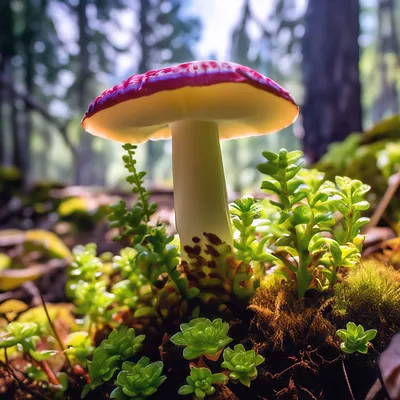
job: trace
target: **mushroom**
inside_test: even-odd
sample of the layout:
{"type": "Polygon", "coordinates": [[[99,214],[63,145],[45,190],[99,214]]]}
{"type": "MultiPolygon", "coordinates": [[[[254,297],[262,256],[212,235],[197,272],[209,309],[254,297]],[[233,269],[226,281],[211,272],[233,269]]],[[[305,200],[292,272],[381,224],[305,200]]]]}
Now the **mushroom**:
{"type": "Polygon", "coordinates": [[[194,238],[206,233],[214,234],[231,246],[233,241],[228,207],[227,192],[220,146],[220,140],[271,133],[290,125],[298,115],[298,107],[288,92],[270,79],[245,66],[229,62],[195,61],[132,76],[118,85],[105,91],[90,104],[82,120],[82,127],[91,134],[116,141],[138,144],[146,141],[172,138],[172,153],[176,228],[180,238],[182,249],[186,245],[191,245],[194,238]]]}

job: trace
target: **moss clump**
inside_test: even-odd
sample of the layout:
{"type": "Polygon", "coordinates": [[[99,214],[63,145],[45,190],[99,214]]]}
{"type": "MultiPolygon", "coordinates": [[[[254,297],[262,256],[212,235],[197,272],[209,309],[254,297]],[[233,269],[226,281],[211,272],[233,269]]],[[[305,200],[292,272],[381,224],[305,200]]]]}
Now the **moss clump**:
{"type": "Polygon", "coordinates": [[[313,344],[317,347],[324,344],[329,344],[337,346],[334,340],[334,336],[336,328],[328,319],[333,301],[333,298],[329,298],[322,296],[318,296],[304,300],[298,299],[298,295],[286,285],[277,285],[271,284],[264,284],[258,289],[249,307],[256,314],[255,323],[257,328],[267,343],[271,343],[273,349],[288,351],[294,348],[301,349],[313,344]]]}
{"type": "Polygon", "coordinates": [[[354,321],[359,324],[363,325],[366,329],[373,328],[378,329],[378,339],[381,345],[387,344],[390,337],[396,332],[400,330],[400,271],[396,271],[393,267],[387,266],[376,261],[372,260],[366,260],[350,272],[346,279],[340,284],[336,285],[335,289],[336,301],[334,307],[334,312],[336,316],[344,318],[347,321],[354,321]]]}

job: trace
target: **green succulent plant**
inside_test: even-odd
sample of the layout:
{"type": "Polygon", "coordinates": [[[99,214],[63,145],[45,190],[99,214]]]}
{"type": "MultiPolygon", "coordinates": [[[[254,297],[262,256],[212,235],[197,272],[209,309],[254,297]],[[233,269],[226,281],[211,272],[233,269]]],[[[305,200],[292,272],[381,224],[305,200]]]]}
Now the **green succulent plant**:
{"type": "Polygon", "coordinates": [[[345,329],[340,329],[336,332],[337,336],[343,341],[340,345],[341,350],[347,353],[351,354],[357,352],[364,354],[368,353],[368,348],[370,341],[374,339],[377,333],[377,329],[372,329],[365,331],[362,325],[357,325],[353,322],[348,322],[345,329]]]}
{"type": "Polygon", "coordinates": [[[249,387],[251,383],[258,375],[257,367],[264,362],[264,357],[256,353],[253,349],[246,351],[242,344],[234,345],[234,349],[226,348],[223,353],[224,360],[220,367],[230,370],[231,372],[229,376],[232,380],[239,380],[244,385],[249,387]]]}
{"type": "MultiPolygon", "coordinates": [[[[179,262],[179,254],[177,248],[170,244],[175,237],[167,235],[164,224],[158,223],[153,227],[150,223],[150,219],[157,209],[157,203],[150,203],[150,194],[144,186],[144,179],[146,172],[138,171],[136,167],[135,153],[137,146],[130,144],[123,144],[123,149],[127,152],[123,157],[124,165],[129,174],[126,180],[132,187],[132,192],[137,194],[137,200],[131,208],[127,207],[126,203],[122,200],[110,207],[110,213],[108,217],[111,227],[118,228],[120,233],[115,239],[120,240],[124,238],[130,241],[136,254],[132,252],[126,255],[130,257],[128,268],[134,266],[151,284],[155,284],[161,274],[167,273],[183,297],[194,297],[198,292],[188,292],[187,280],[177,269],[179,262]]],[[[122,265],[125,274],[127,264],[122,265]]]]}
{"type": "Polygon", "coordinates": [[[131,247],[127,247],[120,250],[120,254],[115,256],[112,258],[114,270],[120,272],[123,277],[129,280],[133,284],[138,286],[147,281],[136,264],[136,257],[138,253],[135,249],[131,247]]]}
{"type": "Polygon", "coordinates": [[[102,264],[101,260],[97,256],[96,251],[97,247],[95,243],[91,243],[84,246],[76,246],[73,250],[73,260],[70,266],[68,273],[69,276],[72,281],[81,279],[87,282],[96,280],[101,274],[101,270],[102,264]]]}
{"type": "Polygon", "coordinates": [[[191,360],[203,355],[208,358],[212,358],[217,355],[228,344],[232,341],[232,338],[228,337],[227,334],[229,330],[229,324],[218,317],[212,321],[206,318],[197,318],[192,320],[188,323],[184,323],[180,325],[181,332],[177,333],[170,338],[171,342],[178,346],[185,346],[183,353],[184,358],[191,360]]]}
{"type": "Polygon", "coordinates": [[[215,393],[216,388],[212,385],[219,384],[223,384],[227,381],[227,377],[221,373],[217,373],[213,374],[208,368],[200,368],[192,367],[190,371],[190,375],[186,379],[187,385],[184,385],[179,389],[178,393],[182,395],[186,395],[193,394],[193,398],[198,399],[203,399],[215,393]]]}
{"type": "Polygon", "coordinates": [[[150,363],[150,359],[146,357],[142,357],[137,363],[127,361],[122,364],[122,369],[117,376],[116,383],[117,387],[111,393],[110,398],[121,400],[142,400],[147,398],[156,392],[159,386],[166,380],[166,376],[162,375],[163,366],[163,362],[159,361],[150,363]]]}
{"type": "Polygon", "coordinates": [[[80,363],[85,368],[87,364],[87,359],[93,352],[95,348],[91,344],[91,339],[88,332],[83,331],[73,332],[74,333],[69,334],[65,342],[67,348],[65,351],[71,363],[80,363]]]}
{"type": "Polygon", "coordinates": [[[5,349],[16,346],[18,350],[31,356],[34,360],[39,362],[46,360],[58,352],[54,350],[44,350],[36,351],[36,344],[39,339],[39,325],[33,322],[15,322],[8,323],[3,332],[0,332],[0,347],[5,349]]]}
{"type": "Polygon", "coordinates": [[[0,348],[7,348],[12,347],[18,345],[22,346],[25,351],[34,350],[36,342],[39,338],[37,335],[38,331],[38,325],[33,322],[27,322],[23,323],[17,322],[11,322],[5,327],[4,331],[0,333],[0,348]]]}
{"type": "Polygon", "coordinates": [[[324,181],[324,174],[314,170],[303,170],[300,160],[304,154],[300,151],[289,152],[282,148],[278,154],[268,151],[262,153],[267,162],[257,165],[259,171],[269,177],[262,182],[261,188],[277,197],[276,200],[270,200],[279,216],[274,228],[270,230],[270,236],[275,236],[272,245],[273,255],[294,275],[299,297],[303,297],[309,288],[316,287],[321,291],[331,289],[336,282],[339,270],[344,267],[353,267],[359,261],[362,243],[364,238],[360,233],[361,228],[370,220],[360,215],[370,206],[365,197],[370,187],[357,180],[344,177],[336,177],[334,182],[324,181]],[[337,212],[341,215],[341,222],[335,216],[337,212]],[[325,232],[330,232],[333,237],[328,238],[325,232]]]}
{"type": "Polygon", "coordinates": [[[109,335],[107,339],[103,340],[100,346],[110,355],[120,355],[122,359],[126,359],[131,357],[139,351],[145,338],[145,335],[140,335],[136,336],[135,330],[133,328],[129,328],[125,326],[122,326],[117,329],[113,330],[109,335]]]}
{"type": "Polygon", "coordinates": [[[137,291],[138,287],[129,280],[125,278],[125,280],[120,281],[113,285],[111,291],[113,295],[115,295],[116,300],[122,305],[128,305],[131,309],[135,309],[139,298],[137,291]]]}
{"type": "Polygon", "coordinates": [[[92,322],[105,321],[110,322],[113,314],[113,310],[109,308],[115,299],[115,295],[107,291],[107,286],[105,281],[98,281],[86,282],[81,280],[72,286],[71,286],[74,290],[74,302],[77,307],[76,309],[77,313],[83,314],[89,317],[92,322]]]}
{"type": "Polygon", "coordinates": [[[258,242],[256,238],[256,227],[253,223],[260,218],[260,213],[262,206],[260,201],[251,197],[244,197],[234,201],[230,206],[230,212],[232,219],[232,223],[239,233],[238,238],[234,240],[234,246],[237,251],[235,256],[246,263],[266,261],[271,261],[276,259],[273,255],[265,251],[265,247],[264,246],[266,239],[258,242]]]}
{"type": "MultiPolygon", "coordinates": [[[[350,134],[345,140],[333,143],[328,148],[328,150],[322,158],[315,166],[320,170],[326,172],[327,178],[332,180],[336,176],[347,176],[353,179],[358,179],[372,187],[369,199],[371,201],[373,209],[377,207],[379,201],[387,190],[389,177],[394,174],[399,170],[400,160],[400,139],[398,135],[400,127],[400,115],[393,115],[379,122],[374,126],[361,134],[357,132],[350,134]]],[[[399,196],[393,196],[385,211],[385,222],[390,224],[397,234],[400,233],[397,222],[400,215],[400,201],[399,196]]]]}
{"type": "Polygon", "coordinates": [[[260,219],[260,213],[262,210],[262,204],[259,200],[252,197],[244,197],[234,201],[230,206],[230,213],[233,225],[237,231],[234,235],[234,246],[236,250],[236,258],[244,263],[253,265],[254,271],[254,275],[258,281],[265,274],[265,270],[262,266],[263,263],[275,261],[278,259],[270,253],[265,245],[268,239],[267,234],[259,241],[256,236],[256,221],[260,219]]]}
{"type": "Polygon", "coordinates": [[[86,396],[88,392],[94,389],[106,381],[109,381],[120,368],[124,360],[128,359],[138,352],[142,345],[145,336],[143,335],[136,336],[135,330],[132,328],[128,328],[123,326],[109,333],[108,338],[102,341],[99,347],[96,348],[93,354],[93,359],[87,364],[89,365],[88,369],[91,380],[91,383],[85,386],[82,393],[82,398],[86,396]]]}

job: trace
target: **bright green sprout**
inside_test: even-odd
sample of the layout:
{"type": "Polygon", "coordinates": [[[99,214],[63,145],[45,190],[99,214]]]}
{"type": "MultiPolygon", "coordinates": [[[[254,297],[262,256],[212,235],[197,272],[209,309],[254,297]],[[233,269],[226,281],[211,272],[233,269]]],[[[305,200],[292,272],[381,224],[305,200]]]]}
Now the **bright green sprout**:
{"type": "Polygon", "coordinates": [[[78,246],[74,248],[73,253],[74,259],[68,271],[69,278],[66,287],[67,295],[71,297],[76,307],[77,313],[84,315],[87,322],[94,322],[98,323],[111,322],[114,310],[108,308],[115,300],[115,295],[107,290],[107,284],[105,280],[101,280],[102,275],[103,263],[100,258],[96,256],[96,245],[91,243],[84,246],[78,246]]]}
{"type": "Polygon", "coordinates": [[[337,330],[336,334],[342,341],[340,346],[341,350],[345,352],[350,354],[356,352],[366,354],[368,351],[369,342],[374,339],[377,333],[377,329],[373,329],[365,331],[362,325],[357,325],[353,322],[348,322],[345,329],[341,329],[337,330]]]}
{"type": "Polygon", "coordinates": [[[6,326],[4,331],[0,333],[0,348],[8,348],[16,346],[19,351],[29,354],[36,361],[40,362],[48,359],[58,352],[54,350],[46,350],[36,351],[36,344],[39,339],[38,332],[39,334],[39,328],[37,324],[33,322],[26,322],[22,323],[18,322],[11,322],[6,326]]]}
{"type": "Polygon", "coordinates": [[[84,246],[76,246],[73,250],[73,261],[69,269],[68,274],[70,278],[70,281],[83,280],[87,282],[95,281],[101,274],[101,270],[102,264],[101,260],[97,257],[96,252],[97,245],[93,243],[91,243],[84,246]]]}
{"type": "Polygon", "coordinates": [[[314,281],[320,291],[331,289],[336,282],[340,268],[347,267],[353,267],[359,261],[361,248],[364,237],[360,233],[361,228],[368,222],[368,218],[361,218],[361,212],[369,208],[369,204],[364,198],[370,187],[357,180],[352,180],[346,177],[336,177],[335,183],[323,180],[325,175],[315,170],[303,170],[300,161],[303,155],[301,151],[289,152],[283,148],[278,154],[271,152],[262,152],[267,162],[257,165],[259,171],[269,177],[263,181],[261,188],[276,196],[276,201],[271,199],[270,204],[276,207],[279,218],[271,231],[276,240],[272,242],[273,249],[279,249],[274,255],[295,275],[298,293],[301,299],[314,281]],[[341,222],[334,217],[338,211],[341,215],[341,222]],[[332,233],[332,238],[327,237],[326,232],[332,233]]]}
{"type": "Polygon", "coordinates": [[[116,300],[122,305],[125,305],[129,307],[134,310],[137,305],[137,300],[138,302],[139,296],[137,290],[140,286],[139,287],[132,283],[127,279],[118,282],[112,286],[112,290],[111,291],[113,295],[115,295],[116,300]]]}
{"type": "Polygon", "coordinates": [[[166,379],[166,375],[161,375],[163,368],[163,362],[161,361],[151,363],[148,357],[142,357],[137,363],[127,361],[122,364],[122,369],[119,373],[116,380],[116,384],[118,387],[112,391],[110,398],[122,400],[142,400],[147,398],[156,392],[158,388],[166,379]]]}
{"type": "Polygon", "coordinates": [[[96,348],[94,352],[92,361],[88,363],[89,365],[88,369],[91,380],[91,383],[85,386],[82,393],[82,398],[86,396],[88,392],[94,389],[106,381],[109,381],[121,367],[123,361],[131,357],[139,351],[146,336],[142,335],[136,336],[134,329],[123,326],[111,332],[107,339],[103,340],[98,348],[96,348]]]}
{"type": "Polygon", "coordinates": [[[69,360],[74,364],[79,363],[85,368],[87,364],[87,359],[93,352],[95,348],[91,344],[91,339],[88,332],[82,331],[77,331],[79,332],[74,332],[68,335],[65,344],[67,348],[65,351],[68,356],[69,360]]]}
{"type": "Polygon", "coordinates": [[[178,346],[185,346],[183,353],[184,358],[191,360],[204,355],[208,358],[213,358],[213,356],[218,356],[218,353],[228,344],[232,341],[232,338],[228,337],[227,334],[229,330],[229,324],[223,321],[219,318],[212,321],[206,318],[197,318],[192,320],[188,323],[184,323],[180,325],[181,332],[177,333],[170,338],[171,342],[178,346]]]}
{"type": "Polygon", "coordinates": [[[246,351],[242,344],[234,345],[234,349],[226,348],[223,353],[224,362],[220,366],[232,371],[229,377],[233,380],[239,380],[244,386],[250,387],[251,381],[255,379],[258,374],[257,367],[264,362],[264,358],[253,350],[246,351]]]}
{"type": "Polygon", "coordinates": [[[256,237],[256,228],[255,221],[260,218],[260,212],[262,209],[261,203],[257,199],[250,197],[243,197],[230,204],[230,214],[232,219],[232,223],[238,232],[238,235],[235,234],[234,242],[234,246],[236,250],[236,258],[245,263],[254,265],[255,274],[258,278],[264,274],[260,265],[260,263],[277,260],[273,255],[266,251],[266,247],[265,245],[268,239],[268,235],[258,241],[256,237]]]}
{"type": "Polygon", "coordinates": [[[167,273],[169,277],[175,284],[180,293],[185,297],[193,297],[198,293],[192,291],[190,294],[187,287],[187,279],[183,277],[177,269],[179,262],[179,254],[177,248],[171,244],[175,237],[167,235],[166,229],[163,224],[157,223],[154,227],[150,223],[150,219],[157,209],[157,203],[150,203],[150,194],[144,186],[144,178],[146,173],[142,171],[138,171],[136,167],[135,153],[137,146],[130,144],[126,144],[122,146],[126,153],[123,157],[124,165],[129,174],[126,180],[132,187],[132,192],[137,194],[137,200],[130,209],[122,199],[119,203],[110,206],[110,213],[108,217],[110,223],[110,227],[119,229],[120,233],[114,240],[128,239],[131,243],[135,253],[131,262],[134,269],[138,269],[143,276],[148,280],[150,284],[155,284],[161,274],[167,273]]]}
{"type": "Polygon", "coordinates": [[[98,281],[86,282],[81,280],[73,285],[74,293],[74,302],[77,307],[76,312],[80,314],[83,314],[89,317],[91,321],[95,322],[104,321],[110,322],[112,318],[113,310],[108,308],[115,301],[115,295],[107,291],[107,285],[105,281],[98,281]]]}
{"type": "Polygon", "coordinates": [[[27,322],[23,323],[17,322],[11,322],[6,326],[4,331],[0,333],[0,348],[7,348],[12,347],[18,345],[22,346],[25,351],[28,352],[35,349],[35,344],[39,337],[37,336],[38,330],[38,325],[33,322],[27,322]]]}
{"type": "Polygon", "coordinates": [[[113,264],[113,268],[115,271],[119,271],[124,278],[129,279],[133,283],[139,285],[148,280],[144,277],[136,264],[135,260],[137,255],[137,251],[131,247],[127,247],[120,250],[120,254],[115,256],[112,258],[113,264]]]}
{"type": "Polygon", "coordinates": [[[193,394],[193,399],[203,399],[207,396],[214,394],[215,392],[214,384],[223,384],[227,381],[227,377],[223,373],[218,373],[212,374],[208,368],[198,368],[192,367],[190,371],[190,375],[186,379],[187,385],[183,385],[179,390],[178,393],[182,395],[193,394]]]}

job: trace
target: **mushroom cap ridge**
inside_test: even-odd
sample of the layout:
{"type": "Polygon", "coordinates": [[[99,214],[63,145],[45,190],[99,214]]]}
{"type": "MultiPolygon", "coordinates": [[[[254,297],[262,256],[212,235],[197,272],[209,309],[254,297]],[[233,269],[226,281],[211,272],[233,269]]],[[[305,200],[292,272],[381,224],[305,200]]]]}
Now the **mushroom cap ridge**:
{"type": "Polygon", "coordinates": [[[288,92],[272,80],[247,67],[232,62],[202,61],[196,61],[135,75],[110,89],[105,91],[90,104],[82,120],[82,125],[86,131],[94,135],[122,142],[140,143],[148,140],[168,139],[171,135],[168,124],[180,120],[214,121],[219,124],[221,139],[267,134],[288,126],[295,120],[299,112],[298,107],[288,92]]]}

